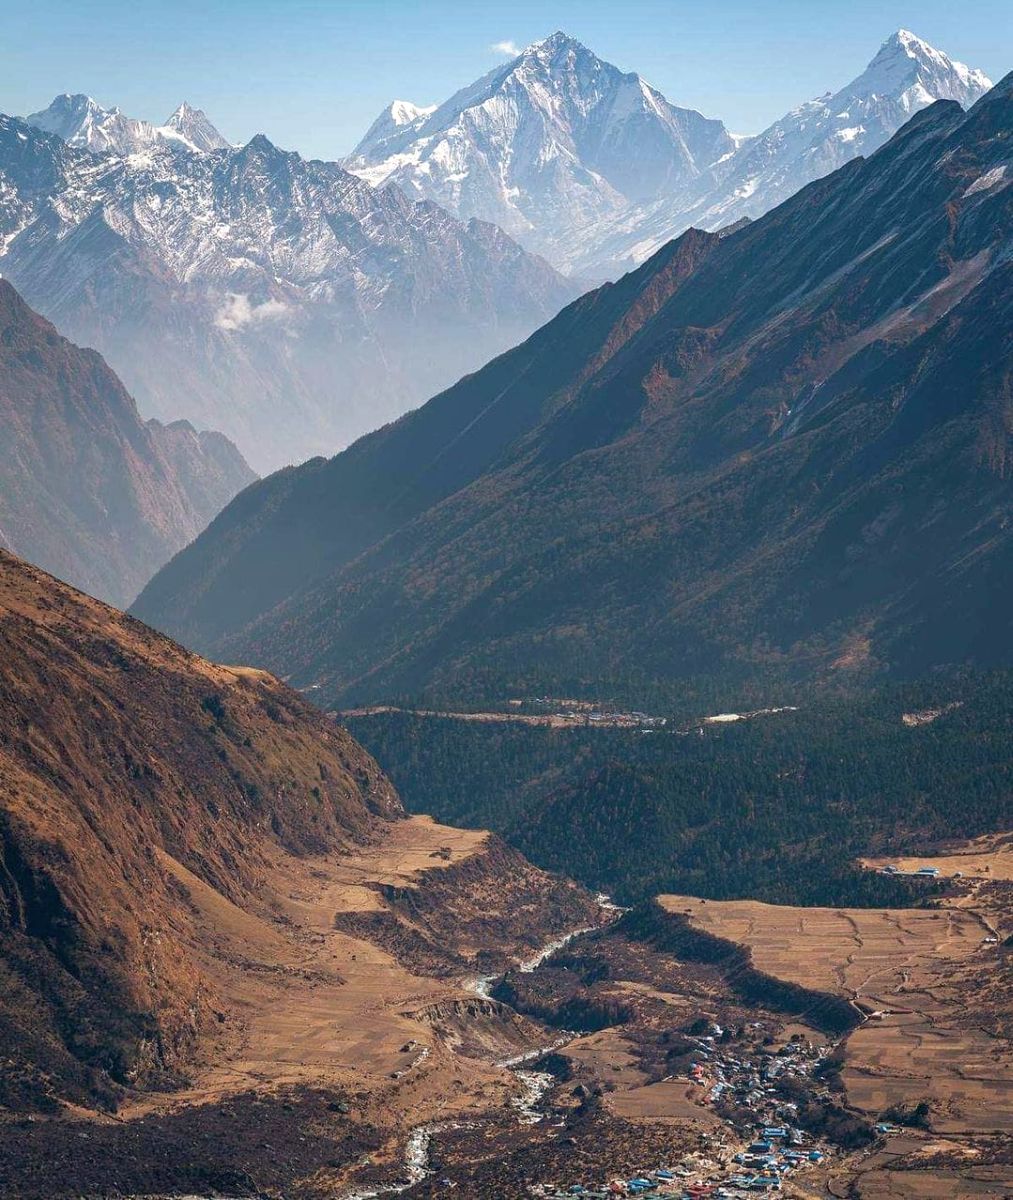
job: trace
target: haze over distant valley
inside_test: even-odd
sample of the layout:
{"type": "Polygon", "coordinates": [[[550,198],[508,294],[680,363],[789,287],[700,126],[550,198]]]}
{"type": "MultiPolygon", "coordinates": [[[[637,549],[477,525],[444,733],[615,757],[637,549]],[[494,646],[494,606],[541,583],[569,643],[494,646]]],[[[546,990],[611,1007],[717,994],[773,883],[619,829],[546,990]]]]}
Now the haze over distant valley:
{"type": "Polygon", "coordinates": [[[33,306],[75,341],[100,350],[138,401],[143,415],[220,430],[232,438],[257,470],[264,471],[334,450],[408,409],[521,339],[580,291],[492,225],[476,220],[460,222],[432,203],[412,201],[396,188],[374,189],[333,163],[303,160],[259,135],[240,148],[229,147],[203,114],[182,105],[164,127],[131,120],[83,96],[62,96],[27,121],[0,117],[0,268],[33,306]]]}

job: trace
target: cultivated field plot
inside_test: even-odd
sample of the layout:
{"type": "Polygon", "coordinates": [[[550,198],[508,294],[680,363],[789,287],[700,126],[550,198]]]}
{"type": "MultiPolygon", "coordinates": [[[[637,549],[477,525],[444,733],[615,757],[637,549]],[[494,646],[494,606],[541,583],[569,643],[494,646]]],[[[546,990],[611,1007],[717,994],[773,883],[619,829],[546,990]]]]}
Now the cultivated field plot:
{"type": "Polygon", "coordinates": [[[871,1113],[880,1113],[896,1105],[908,1107],[925,1099],[933,1106],[932,1128],[940,1132],[1013,1134],[1013,1072],[1008,1051],[1004,1054],[994,1040],[974,1030],[955,1029],[942,1023],[923,1012],[868,1023],[853,1034],[848,1043],[848,1064],[842,1074],[851,1103],[871,1113]]]}
{"type": "MultiPolygon", "coordinates": [[[[338,912],[359,912],[378,911],[384,907],[377,885],[414,888],[426,872],[450,867],[480,852],[488,840],[487,832],[459,829],[438,824],[427,816],[416,816],[393,824],[380,842],[349,852],[336,861],[329,861],[323,869],[331,883],[324,896],[310,903],[322,903],[332,916],[338,912]]],[[[293,896],[293,916],[303,916],[303,901],[293,896]]]]}
{"type": "Polygon", "coordinates": [[[967,1172],[948,1171],[928,1175],[923,1172],[903,1172],[881,1171],[862,1179],[857,1195],[863,1200],[974,1200],[1007,1200],[1013,1188],[1013,1171],[1000,1167],[983,1167],[967,1172]]]}
{"type": "Polygon", "coordinates": [[[931,1100],[933,1129],[964,1134],[1013,1131],[1013,1054],[1008,1044],[981,1031],[965,1018],[966,1005],[982,977],[1002,970],[999,947],[992,940],[998,914],[988,908],[989,900],[978,895],[939,908],[906,910],[810,909],[745,901],[718,902],[678,896],[660,898],[667,911],[686,914],[696,927],[750,948],[755,967],[771,975],[857,1002],[870,1017],[849,1037],[843,1077],[851,1104],[875,1115],[898,1104],[910,1108],[923,1100],[931,1100]]]}
{"type": "Polygon", "coordinates": [[[676,1123],[694,1122],[710,1129],[723,1128],[721,1120],[700,1103],[699,1089],[684,1078],[675,1078],[637,1087],[624,1091],[620,1090],[609,1095],[606,1104],[611,1112],[630,1121],[658,1121],[676,1123]]]}
{"type": "Polygon", "coordinates": [[[1013,1167],[975,1162],[973,1155],[956,1155],[960,1165],[922,1170],[895,1170],[888,1166],[893,1153],[884,1153],[869,1161],[847,1192],[832,1189],[834,1195],[848,1195],[851,1200],[1007,1200],[1013,1192],[1013,1167]]]}
{"type": "Polygon", "coordinates": [[[630,1044],[619,1028],[607,1028],[573,1040],[566,1047],[566,1056],[577,1064],[590,1068],[597,1077],[611,1082],[617,1089],[629,1089],[641,1087],[646,1083],[647,1077],[640,1069],[630,1044]]]}
{"type": "Polygon", "coordinates": [[[711,933],[750,947],[755,967],[777,977],[811,988],[887,1007],[904,1004],[902,995],[928,980],[935,986],[981,950],[982,940],[989,933],[976,914],[953,908],[937,910],[850,910],[769,905],[752,901],[714,901],[668,895],[659,901],[668,911],[688,914],[693,924],[711,933]]]}

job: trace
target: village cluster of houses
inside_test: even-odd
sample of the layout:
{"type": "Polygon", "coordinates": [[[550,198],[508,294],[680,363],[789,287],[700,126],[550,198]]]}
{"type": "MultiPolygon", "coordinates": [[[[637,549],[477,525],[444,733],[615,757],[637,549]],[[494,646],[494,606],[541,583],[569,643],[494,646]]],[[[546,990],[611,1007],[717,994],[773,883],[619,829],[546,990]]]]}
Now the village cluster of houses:
{"type": "Polygon", "coordinates": [[[712,1034],[695,1039],[699,1049],[689,1069],[689,1080],[703,1091],[701,1101],[709,1106],[732,1100],[738,1108],[748,1109],[756,1124],[738,1131],[744,1141],[737,1144],[720,1136],[708,1135],[709,1152],[689,1154],[676,1165],[656,1168],[625,1179],[614,1179],[599,1185],[574,1183],[559,1189],[541,1189],[540,1194],[550,1198],[579,1197],[583,1200],[620,1196],[661,1195],[690,1200],[708,1197],[724,1200],[781,1192],[786,1178],[802,1169],[821,1163],[829,1151],[793,1123],[799,1107],[780,1097],[776,1081],[783,1076],[810,1077],[829,1051],[804,1040],[793,1040],[775,1053],[748,1054],[725,1051],[717,1040],[721,1034],[720,1027],[712,1026],[712,1034]]]}
{"type": "MultiPolygon", "coordinates": [[[[905,876],[915,878],[935,879],[939,877],[941,873],[939,867],[925,865],[909,872],[896,865],[890,864],[881,868],[881,874],[896,876],[905,876]]],[[[962,872],[955,872],[955,877],[962,877],[962,872]]]]}
{"type": "Polygon", "coordinates": [[[660,1167],[626,1179],[615,1179],[598,1187],[575,1183],[562,1191],[541,1193],[551,1200],[597,1200],[609,1200],[617,1196],[657,1195],[693,1200],[711,1197],[720,1200],[781,1191],[786,1176],[802,1167],[821,1162],[825,1156],[823,1150],[814,1146],[805,1148],[800,1131],[782,1127],[758,1129],[755,1139],[744,1149],[725,1161],[716,1161],[701,1155],[691,1155],[674,1167],[660,1167]]]}
{"type": "Polygon", "coordinates": [[[599,701],[585,701],[572,698],[536,697],[525,701],[510,701],[511,705],[516,707],[527,705],[571,723],[622,728],[654,729],[664,727],[667,723],[666,718],[654,716],[635,710],[626,711],[599,701]]]}

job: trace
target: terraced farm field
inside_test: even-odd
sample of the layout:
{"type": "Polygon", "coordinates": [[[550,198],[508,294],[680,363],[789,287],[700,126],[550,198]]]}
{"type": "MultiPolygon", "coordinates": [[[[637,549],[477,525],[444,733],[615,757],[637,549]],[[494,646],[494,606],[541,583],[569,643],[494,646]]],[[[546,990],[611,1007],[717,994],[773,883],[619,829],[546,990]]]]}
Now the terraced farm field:
{"type": "Polygon", "coordinates": [[[672,896],[660,900],[668,911],[685,913],[697,928],[749,947],[756,969],[818,991],[833,992],[860,1005],[869,1018],[850,1036],[844,1078],[851,1103],[875,1115],[896,1104],[915,1104],[931,1095],[937,1099],[933,1127],[953,1132],[1013,1131],[1013,1057],[1009,1046],[964,1023],[969,977],[997,955],[998,947],[985,940],[992,936],[990,918],[976,908],[952,906],[907,910],[868,910],[806,909],[744,901],[719,902],[672,896]]]}
{"type": "Polygon", "coordinates": [[[923,1128],[888,1135],[885,1148],[862,1165],[848,1195],[886,1200],[942,1196],[1005,1196],[1013,1193],[1013,1163],[1009,1162],[1013,1119],[1013,1046],[1008,1035],[1013,999],[1005,939],[1013,922],[1007,845],[968,847],[958,855],[912,860],[913,865],[962,861],[965,878],[959,894],[916,910],[804,909],[745,901],[718,902],[682,896],[659,897],[665,911],[684,915],[693,927],[749,948],[754,968],[780,979],[844,997],[864,1013],[863,1021],[848,1038],[841,1074],[849,1105],[874,1117],[911,1113],[923,1102],[929,1105],[923,1128]]]}
{"type": "Polygon", "coordinates": [[[976,913],[956,908],[895,910],[800,908],[749,901],[716,901],[669,895],[659,899],[666,911],[687,914],[694,926],[751,948],[754,967],[777,977],[820,991],[829,991],[879,1008],[902,1004],[904,993],[929,977],[934,985],[979,952],[987,931],[976,913]]]}

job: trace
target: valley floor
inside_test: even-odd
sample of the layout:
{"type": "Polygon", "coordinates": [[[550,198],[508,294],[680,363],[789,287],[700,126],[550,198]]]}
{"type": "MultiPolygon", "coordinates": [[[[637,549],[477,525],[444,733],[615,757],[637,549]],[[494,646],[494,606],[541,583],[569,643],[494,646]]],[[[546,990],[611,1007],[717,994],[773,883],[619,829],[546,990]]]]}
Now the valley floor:
{"type": "Polygon", "coordinates": [[[1010,842],[973,846],[979,871],[929,907],[905,910],[811,909],[666,895],[625,915],[531,866],[493,837],[416,817],[391,823],[373,843],[335,858],[297,859],[279,852],[264,881],[265,893],[281,898],[271,919],[244,912],[166,855],[161,862],[186,893],[206,951],[203,965],[226,1005],[221,1025],[183,1091],[137,1096],[114,1117],[68,1112],[60,1119],[0,1124],[0,1191],[12,1197],[138,1195],[360,1197],[397,1191],[410,1198],[454,1194],[496,1199],[596,1187],[648,1174],[660,1194],[720,1186],[735,1196],[738,1179],[759,1173],[746,1148],[772,1121],[799,1132],[772,1149],[800,1163],[782,1174],[782,1194],[877,1200],[1006,1196],[1013,1187],[1013,1015],[1004,941],[1013,933],[1013,886],[1002,878],[1010,842]]]}

